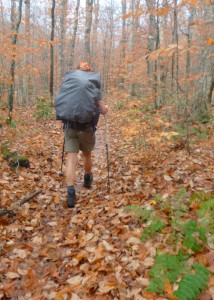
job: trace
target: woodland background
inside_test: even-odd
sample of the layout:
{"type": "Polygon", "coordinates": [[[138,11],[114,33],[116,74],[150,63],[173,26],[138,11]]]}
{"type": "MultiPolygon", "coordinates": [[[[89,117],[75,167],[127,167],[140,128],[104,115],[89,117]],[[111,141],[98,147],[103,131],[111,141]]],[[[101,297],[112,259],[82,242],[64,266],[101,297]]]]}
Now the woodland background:
{"type": "Polygon", "coordinates": [[[94,70],[101,73],[104,92],[122,90],[133,96],[143,98],[144,102],[153,100],[154,108],[165,106],[176,105],[178,110],[190,109],[185,114],[201,118],[209,112],[214,84],[213,55],[214,33],[213,26],[213,0],[201,1],[197,0],[173,1],[128,1],[116,2],[112,0],[101,4],[97,1],[87,1],[80,6],[80,1],[25,1],[14,1],[10,4],[1,0],[1,71],[0,92],[2,101],[8,101],[9,110],[12,111],[14,94],[20,105],[31,105],[36,103],[36,99],[41,96],[53,96],[58,90],[64,74],[68,69],[75,68],[82,59],[90,62],[94,70]]]}
{"type": "Polygon", "coordinates": [[[214,0],[189,0],[177,1],[159,0],[85,1],[55,0],[35,1],[31,0],[7,1],[0,0],[0,7],[0,107],[1,161],[0,172],[0,233],[0,295],[1,299],[116,299],[154,299],[209,300],[214,298],[214,193],[214,128],[213,124],[214,50],[214,0]],[[94,182],[91,190],[82,189],[82,159],[79,157],[76,210],[67,210],[66,205],[66,187],[64,177],[59,177],[63,139],[61,123],[55,121],[54,108],[54,99],[66,71],[76,67],[80,61],[88,61],[94,70],[101,73],[104,100],[110,108],[107,117],[107,138],[105,123],[102,117],[97,132],[97,145],[94,154],[94,182]],[[106,164],[106,143],[109,147],[110,192],[108,188],[108,177],[106,164]],[[21,200],[35,192],[39,193],[24,204],[21,200]]]}

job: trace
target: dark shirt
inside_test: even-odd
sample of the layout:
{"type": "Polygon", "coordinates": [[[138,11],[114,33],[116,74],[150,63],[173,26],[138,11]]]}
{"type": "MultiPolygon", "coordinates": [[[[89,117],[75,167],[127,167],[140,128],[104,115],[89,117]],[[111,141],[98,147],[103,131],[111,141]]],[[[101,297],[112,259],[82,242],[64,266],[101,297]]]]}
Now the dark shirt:
{"type": "Polygon", "coordinates": [[[100,115],[100,110],[98,106],[96,109],[96,113],[94,117],[92,118],[91,123],[92,127],[96,127],[98,123],[100,115]]]}
{"type": "MultiPolygon", "coordinates": [[[[98,103],[95,103],[97,104],[97,105],[95,113],[95,116],[92,118],[91,123],[92,127],[96,128],[97,125],[99,120],[100,114],[100,108],[98,107],[98,103]]],[[[99,102],[101,99],[102,101],[102,93],[100,89],[98,95],[98,96],[96,100],[94,101],[98,100],[96,101],[99,102]]]]}

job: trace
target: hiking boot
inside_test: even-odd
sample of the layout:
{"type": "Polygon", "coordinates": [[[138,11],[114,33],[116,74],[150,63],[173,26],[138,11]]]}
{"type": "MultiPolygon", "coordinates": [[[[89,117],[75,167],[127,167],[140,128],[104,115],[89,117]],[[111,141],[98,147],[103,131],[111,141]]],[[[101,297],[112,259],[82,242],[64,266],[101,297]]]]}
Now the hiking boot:
{"type": "Polygon", "coordinates": [[[73,188],[72,190],[68,190],[68,194],[67,203],[68,208],[73,208],[75,206],[76,198],[75,190],[73,188]]]}
{"type": "Polygon", "coordinates": [[[89,188],[90,188],[93,180],[93,174],[91,173],[89,174],[85,174],[84,177],[84,187],[89,188]]]}

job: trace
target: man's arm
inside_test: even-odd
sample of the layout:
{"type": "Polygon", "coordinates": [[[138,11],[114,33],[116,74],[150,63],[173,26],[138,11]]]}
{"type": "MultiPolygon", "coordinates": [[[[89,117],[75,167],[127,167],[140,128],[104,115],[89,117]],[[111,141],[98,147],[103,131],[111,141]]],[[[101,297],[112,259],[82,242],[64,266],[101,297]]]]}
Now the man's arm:
{"type": "Polygon", "coordinates": [[[108,111],[108,109],[103,100],[99,100],[101,101],[98,101],[98,105],[100,109],[100,113],[103,115],[105,115],[108,111]]]}

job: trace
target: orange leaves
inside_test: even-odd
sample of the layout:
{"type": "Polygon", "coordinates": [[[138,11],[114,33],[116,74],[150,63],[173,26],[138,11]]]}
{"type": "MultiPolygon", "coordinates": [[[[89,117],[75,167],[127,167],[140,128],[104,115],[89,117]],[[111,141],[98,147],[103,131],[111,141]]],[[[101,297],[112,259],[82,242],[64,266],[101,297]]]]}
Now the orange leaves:
{"type": "Polygon", "coordinates": [[[39,279],[37,274],[35,270],[33,269],[29,269],[27,275],[26,285],[29,290],[35,290],[38,286],[39,288],[39,279]]]}
{"type": "MultiPolygon", "coordinates": [[[[122,20],[125,20],[131,18],[133,16],[135,17],[133,18],[138,18],[144,14],[151,14],[157,16],[162,16],[162,15],[164,16],[168,15],[171,10],[171,8],[169,7],[162,7],[155,9],[148,10],[146,11],[142,11],[144,10],[140,7],[138,11],[139,12],[137,12],[133,14],[134,13],[129,13],[122,16],[122,20]]],[[[193,1],[195,0],[191,0],[193,1]]]]}
{"type": "Polygon", "coordinates": [[[157,60],[160,57],[171,57],[175,52],[183,50],[183,47],[179,45],[179,46],[176,44],[172,44],[170,45],[166,48],[161,48],[152,52],[149,54],[145,56],[147,58],[153,61],[157,60]]]}
{"type": "Polygon", "coordinates": [[[122,16],[123,21],[124,20],[129,18],[134,14],[132,13],[128,13],[130,14],[126,14],[122,16]]]}
{"type": "Polygon", "coordinates": [[[179,300],[178,298],[173,295],[173,288],[170,282],[168,281],[164,283],[165,287],[165,291],[168,297],[172,300],[179,300]]]}
{"type": "Polygon", "coordinates": [[[193,7],[196,7],[199,2],[199,0],[183,0],[180,4],[179,6],[182,6],[189,5],[193,7]]]}
{"type": "Polygon", "coordinates": [[[177,132],[163,132],[159,134],[161,135],[159,136],[166,137],[169,141],[173,136],[177,136],[180,134],[177,132]]]}
{"type": "Polygon", "coordinates": [[[140,125],[137,124],[133,124],[131,128],[125,129],[124,128],[123,132],[125,139],[132,140],[133,140],[133,137],[139,134],[140,125]]]}
{"type": "Polygon", "coordinates": [[[131,101],[125,106],[128,108],[133,108],[140,107],[141,104],[142,106],[142,102],[140,101],[131,101]]]}
{"type": "Polygon", "coordinates": [[[159,8],[157,12],[157,16],[161,16],[164,15],[164,16],[168,15],[171,10],[171,8],[159,8]]]}
{"type": "Polygon", "coordinates": [[[210,46],[214,44],[214,38],[212,37],[208,37],[206,40],[207,47],[208,46],[210,46]]]}
{"type": "MultiPolygon", "coordinates": [[[[41,299],[48,297],[59,300],[68,299],[77,300],[86,298],[90,299],[155,299],[159,297],[145,290],[149,282],[149,270],[153,264],[157,250],[173,252],[172,248],[168,249],[157,237],[144,243],[140,241],[141,231],[145,224],[139,224],[120,208],[131,203],[145,204],[156,210],[160,202],[154,200],[154,194],[161,193],[165,202],[173,195],[178,186],[185,184],[190,193],[192,188],[204,188],[205,179],[210,180],[213,175],[213,139],[203,142],[203,146],[195,145],[191,156],[181,149],[174,151],[169,145],[174,136],[173,123],[161,118],[162,110],[155,114],[142,113],[141,105],[147,101],[135,99],[116,112],[112,109],[109,119],[111,152],[110,159],[111,193],[107,193],[106,182],[107,175],[106,168],[105,145],[103,137],[104,123],[102,117],[97,134],[97,146],[94,157],[94,181],[92,190],[85,190],[82,186],[82,168],[78,167],[77,192],[77,202],[76,209],[71,211],[64,206],[66,199],[66,186],[64,178],[60,181],[55,168],[61,153],[62,133],[60,125],[51,119],[48,124],[36,123],[23,111],[15,110],[15,117],[17,121],[16,135],[8,126],[4,137],[13,141],[14,148],[19,147],[30,155],[32,166],[28,171],[20,169],[16,172],[10,172],[2,160],[2,176],[0,183],[4,190],[2,197],[4,201],[10,200],[15,201],[36,187],[42,187],[44,192],[23,208],[13,225],[1,226],[2,261],[0,265],[2,283],[1,287],[6,297],[14,298],[18,294],[41,299]],[[19,130],[24,128],[26,133],[20,135],[19,130]],[[19,125],[21,119],[25,121],[24,127],[19,125]]],[[[199,261],[213,271],[213,252],[208,256],[195,256],[194,260],[199,261]]],[[[175,300],[171,284],[167,281],[163,297],[175,300]]],[[[172,233],[168,226],[161,234],[161,240],[172,233]]],[[[214,278],[210,277],[209,287],[213,286],[214,278]]],[[[110,104],[114,105],[116,100],[112,98],[110,104]]]]}

